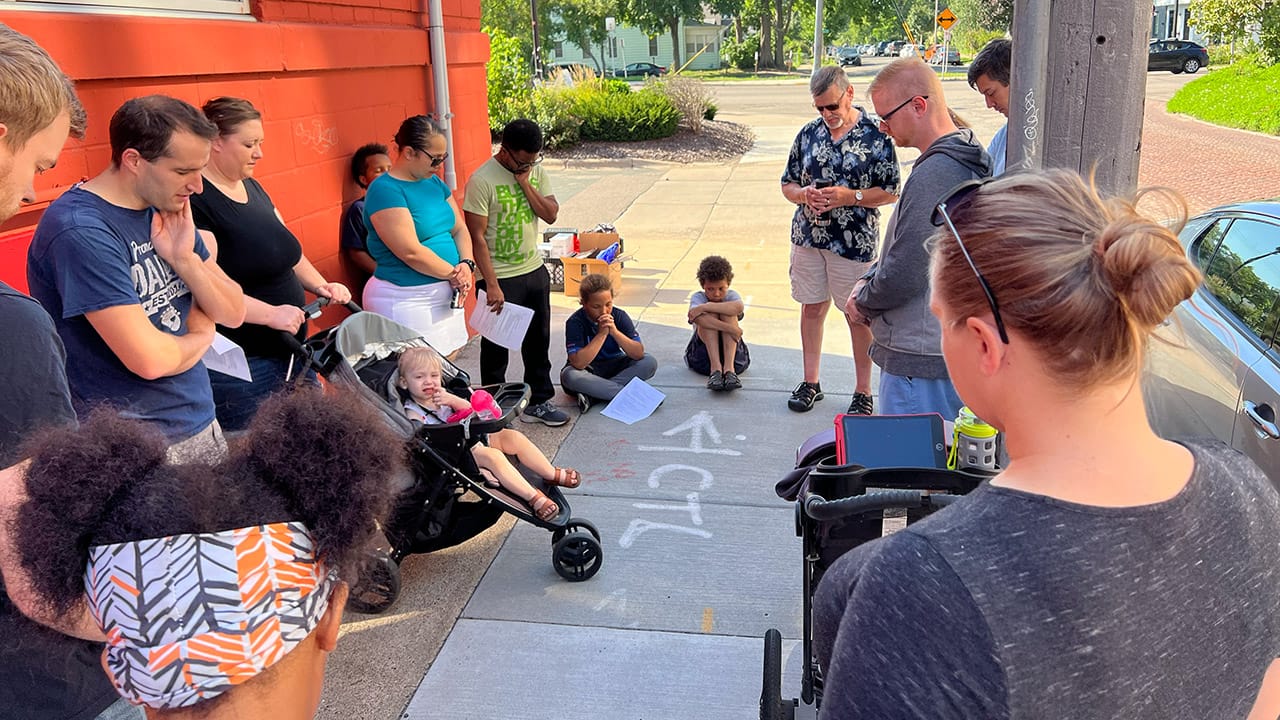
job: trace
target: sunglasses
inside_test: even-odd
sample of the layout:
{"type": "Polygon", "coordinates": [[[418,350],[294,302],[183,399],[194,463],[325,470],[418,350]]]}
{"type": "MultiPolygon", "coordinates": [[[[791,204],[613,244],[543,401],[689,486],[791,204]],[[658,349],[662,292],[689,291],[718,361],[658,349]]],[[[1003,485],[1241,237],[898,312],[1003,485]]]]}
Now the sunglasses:
{"type": "Polygon", "coordinates": [[[964,257],[977,279],[991,308],[1001,341],[1006,345],[1010,343],[994,292],[987,280],[977,267],[955,226],[951,217],[951,212],[962,207],[978,189],[993,179],[992,177],[968,179],[953,188],[936,207],[931,219],[933,225],[939,227],[945,225],[955,239],[964,257]]]}
{"type": "Polygon", "coordinates": [[[891,117],[917,98],[928,100],[929,96],[927,95],[915,95],[910,97],[885,114],[879,117],[877,124],[888,122],[891,117]]]}
{"type": "Polygon", "coordinates": [[[449,157],[449,153],[445,153],[442,155],[437,156],[421,148],[414,148],[418,152],[430,158],[431,162],[431,167],[437,167],[444,163],[449,157]]]}
{"type": "Polygon", "coordinates": [[[824,112],[837,112],[840,108],[841,102],[847,92],[847,90],[836,103],[823,105],[815,104],[813,108],[820,113],[824,112]]]}

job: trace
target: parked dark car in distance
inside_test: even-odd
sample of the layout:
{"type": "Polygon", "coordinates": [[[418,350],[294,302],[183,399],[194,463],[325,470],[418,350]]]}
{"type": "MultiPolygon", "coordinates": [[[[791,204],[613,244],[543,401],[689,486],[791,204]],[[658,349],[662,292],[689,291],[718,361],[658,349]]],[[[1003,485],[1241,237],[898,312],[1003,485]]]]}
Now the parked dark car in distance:
{"type": "Polygon", "coordinates": [[[839,54],[838,59],[839,63],[842,67],[847,66],[862,66],[861,55],[857,48],[845,48],[839,54]]]}
{"type": "Polygon", "coordinates": [[[623,68],[614,71],[614,76],[628,78],[639,77],[660,76],[667,72],[666,68],[647,62],[630,63],[623,68]]]}
{"type": "Polygon", "coordinates": [[[1171,40],[1153,41],[1149,44],[1148,70],[1168,70],[1175,74],[1184,72],[1195,73],[1202,67],[1209,67],[1209,58],[1206,48],[1194,42],[1172,39],[1171,40]]]}
{"type": "Polygon", "coordinates": [[[1280,198],[1271,201],[1234,204],[1212,210],[1193,218],[1179,235],[1190,259],[1203,273],[1204,281],[1191,298],[1179,305],[1169,320],[1156,329],[1149,347],[1143,386],[1148,415],[1154,429],[1165,438],[1204,437],[1219,439],[1252,458],[1275,484],[1280,485],[1280,426],[1276,425],[1280,404],[1280,265],[1280,198]]]}

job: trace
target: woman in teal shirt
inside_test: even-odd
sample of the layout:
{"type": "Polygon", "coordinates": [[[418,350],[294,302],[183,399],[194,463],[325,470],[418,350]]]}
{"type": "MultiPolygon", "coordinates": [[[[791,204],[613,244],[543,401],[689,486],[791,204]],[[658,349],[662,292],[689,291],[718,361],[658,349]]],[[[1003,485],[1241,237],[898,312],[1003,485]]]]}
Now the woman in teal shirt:
{"type": "Polygon", "coordinates": [[[364,308],[419,331],[437,351],[445,355],[461,347],[468,338],[462,309],[451,307],[454,293],[459,290],[464,298],[472,291],[474,266],[470,237],[449,187],[434,172],[447,158],[447,141],[441,129],[425,115],[406,118],[395,135],[398,155],[390,171],[379,176],[369,185],[364,208],[368,250],[376,262],[376,270],[363,291],[364,308]]]}

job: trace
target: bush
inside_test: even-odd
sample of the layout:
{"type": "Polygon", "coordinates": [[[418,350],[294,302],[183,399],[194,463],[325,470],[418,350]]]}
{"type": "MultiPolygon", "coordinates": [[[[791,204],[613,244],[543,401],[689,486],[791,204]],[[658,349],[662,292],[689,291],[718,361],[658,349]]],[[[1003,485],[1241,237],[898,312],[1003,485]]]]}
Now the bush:
{"type": "Polygon", "coordinates": [[[624,95],[606,93],[588,87],[573,90],[573,113],[581,119],[580,136],[585,140],[618,141],[633,141],[663,138],[674,134],[681,118],[680,112],[667,97],[650,88],[624,95]]]}
{"type": "Polygon", "coordinates": [[[618,94],[629,94],[631,91],[631,85],[625,80],[616,78],[605,78],[600,81],[601,88],[605,93],[618,94]]]}
{"type": "Polygon", "coordinates": [[[563,148],[577,143],[580,139],[581,118],[574,112],[574,90],[560,86],[546,86],[538,88],[534,93],[532,103],[533,111],[531,117],[542,128],[544,139],[544,146],[548,149],[563,148]]]}
{"type": "Polygon", "coordinates": [[[490,127],[492,132],[498,132],[511,120],[530,116],[534,111],[532,73],[523,56],[519,40],[496,28],[485,28],[491,39],[491,59],[486,68],[490,127]]]}
{"type": "Polygon", "coordinates": [[[1280,93],[1280,65],[1267,66],[1252,58],[1245,58],[1229,66],[1217,70],[1184,85],[1166,105],[1169,112],[1187,114],[1214,124],[1280,135],[1280,106],[1274,100],[1280,93]]]}
{"type": "Polygon", "coordinates": [[[718,106],[712,101],[708,100],[703,115],[703,119],[707,121],[713,121],[718,110],[718,106]]]}
{"type": "Polygon", "coordinates": [[[669,76],[662,78],[648,78],[645,86],[665,96],[680,113],[682,122],[694,132],[700,131],[708,106],[712,101],[702,81],[694,78],[678,76],[669,76]]]}
{"type": "Polygon", "coordinates": [[[741,70],[755,70],[755,55],[758,48],[758,38],[754,36],[746,36],[742,42],[737,42],[731,38],[724,40],[721,51],[721,56],[729,66],[741,70]]]}

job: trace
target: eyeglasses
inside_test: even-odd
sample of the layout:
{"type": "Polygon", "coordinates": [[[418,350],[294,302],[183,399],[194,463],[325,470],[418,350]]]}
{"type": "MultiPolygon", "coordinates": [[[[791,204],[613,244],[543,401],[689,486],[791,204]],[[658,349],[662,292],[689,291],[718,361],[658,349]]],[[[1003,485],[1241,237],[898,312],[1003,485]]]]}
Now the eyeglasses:
{"type": "Polygon", "coordinates": [[[917,98],[928,100],[929,96],[927,95],[915,95],[910,97],[885,114],[879,117],[877,124],[888,122],[891,117],[917,98]]]}
{"type": "Polygon", "coordinates": [[[954,237],[964,257],[977,279],[991,308],[1001,341],[1007,345],[1009,340],[994,293],[988,281],[979,270],[961,238],[949,214],[948,207],[955,208],[961,207],[980,188],[994,178],[988,177],[967,180],[953,188],[936,207],[932,217],[932,225],[937,226],[946,225],[954,237]]]}
{"type": "Polygon", "coordinates": [[[841,102],[848,92],[847,88],[846,91],[842,93],[840,98],[836,103],[821,105],[815,104],[813,108],[820,113],[824,112],[835,112],[839,110],[841,102]]]}
{"type": "Polygon", "coordinates": [[[503,145],[503,150],[505,150],[515,165],[515,170],[519,172],[542,163],[544,159],[543,153],[539,152],[535,159],[529,162],[523,162],[517,161],[512,150],[503,145]]]}
{"type": "Polygon", "coordinates": [[[431,159],[431,167],[437,167],[444,163],[449,157],[449,153],[445,153],[442,155],[437,156],[421,148],[415,148],[415,150],[431,159]]]}

